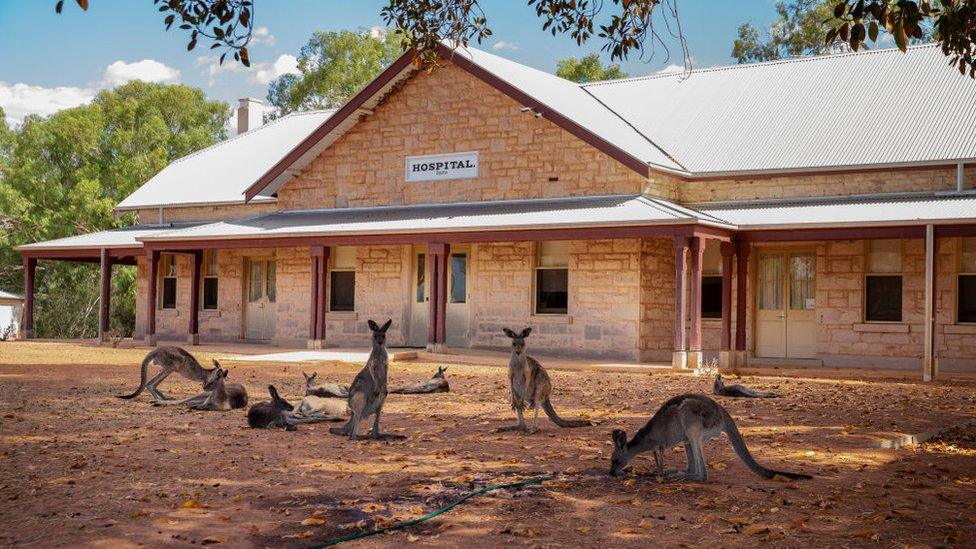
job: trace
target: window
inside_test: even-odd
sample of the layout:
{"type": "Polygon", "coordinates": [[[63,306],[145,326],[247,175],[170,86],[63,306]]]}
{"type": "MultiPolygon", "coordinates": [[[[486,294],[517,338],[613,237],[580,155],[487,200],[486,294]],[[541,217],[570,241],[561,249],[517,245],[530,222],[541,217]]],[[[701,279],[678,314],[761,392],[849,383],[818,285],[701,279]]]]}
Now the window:
{"type": "Polygon", "coordinates": [[[202,291],[203,295],[202,304],[203,309],[209,309],[213,310],[218,308],[218,273],[217,250],[205,250],[203,254],[202,263],[202,291]]]}
{"type": "Polygon", "coordinates": [[[865,321],[880,321],[901,322],[902,315],[902,242],[898,240],[873,240],[869,242],[868,265],[868,273],[866,277],[865,308],[865,321]]]}
{"type": "Polygon", "coordinates": [[[466,285],[467,263],[467,254],[451,254],[451,259],[450,266],[451,270],[450,303],[466,303],[466,285]]]}
{"type": "Polygon", "coordinates": [[[568,283],[569,241],[558,241],[556,242],[539,242],[536,275],[536,314],[568,314],[568,283]]]}
{"type": "Polygon", "coordinates": [[[423,303],[426,299],[426,290],[425,286],[426,270],[426,254],[418,254],[416,264],[417,268],[416,277],[416,296],[415,298],[417,303],[423,303]]]}
{"type": "Polygon", "coordinates": [[[159,271],[161,274],[159,307],[163,309],[176,309],[177,277],[175,257],[171,254],[161,254],[159,260],[159,271]]]}
{"type": "Polygon", "coordinates": [[[962,239],[962,258],[960,272],[958,276],[957,295],[957,322],[964,323],[976,323],[976,237],[967,237],[962,239]]]}
{"type": "Polygon", "coordinates": [[[721,318],[722,314],[722,262],[720,244],[717,240],[707,239],[705,243],[702,265],[702,283],[701,314],[702,318],[721,318]]]}
{"type": "Polygon", "coordinates": [[[341,246],[333,248],[332,259],[332,269],[330,275],[330,311],[355,311],[355,285],[356,247],[341,246]]]}

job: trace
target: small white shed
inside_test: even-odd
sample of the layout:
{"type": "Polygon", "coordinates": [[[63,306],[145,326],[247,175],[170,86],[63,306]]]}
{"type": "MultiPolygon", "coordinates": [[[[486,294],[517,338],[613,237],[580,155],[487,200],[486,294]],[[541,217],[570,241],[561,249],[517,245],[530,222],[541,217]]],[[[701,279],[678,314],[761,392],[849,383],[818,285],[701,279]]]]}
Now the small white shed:
{"type": "Polygon", "coordinates": [[[21,319],[23,312],[23,298],[18,295],[0,290],[0,340],[18,339],[21,319]]]}

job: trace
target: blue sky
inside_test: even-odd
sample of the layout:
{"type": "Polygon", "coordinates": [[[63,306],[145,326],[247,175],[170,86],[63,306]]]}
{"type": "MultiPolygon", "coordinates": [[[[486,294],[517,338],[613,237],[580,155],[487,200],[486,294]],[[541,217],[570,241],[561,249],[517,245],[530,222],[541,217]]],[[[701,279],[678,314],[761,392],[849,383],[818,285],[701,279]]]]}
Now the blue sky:
{"type": "MultiPolygon", "coordinates": [[[[30,111],[45,114],[84,102],[99,90],[135,78],[200,86],[210,97],[230,102],[245,95],[265,99],[268,80],[291,68],[294,57],[313,31],[382,27],[381,0],[256,0],[255,14],[258,41],[251,49],[252,68],[248,70],[227,61],[222,68],[214,64],[205,45],[192,52],[185,51],[186,35],[179,30],[163,31],[162,18],[149,0],[90,0],[90,10],[83,13],[72,0],[66,0],[64,14],[54,14],[55,0],[0,0],[0,83],[0,104],[7,112],[7,121],[15,123],[30,111]]],[[[479,47],[542,70],[552,71],[560,58],[600,51],[599,38],[579,48],[568,36],[553,36],[541,30],[541,22],[524,0],[481,0],[495,35],[479,47]]],[[[730,52],[738,25],[747,20],[764,27],[774,18],[773,0],[678,0],[682,24],[696,68],[731,63],[730,52]]],[[[650,74],[681,60],[675,49],[669,63],[661,53],[649,61],[633,60],[622,64],[630,75],[650,74]]]]}

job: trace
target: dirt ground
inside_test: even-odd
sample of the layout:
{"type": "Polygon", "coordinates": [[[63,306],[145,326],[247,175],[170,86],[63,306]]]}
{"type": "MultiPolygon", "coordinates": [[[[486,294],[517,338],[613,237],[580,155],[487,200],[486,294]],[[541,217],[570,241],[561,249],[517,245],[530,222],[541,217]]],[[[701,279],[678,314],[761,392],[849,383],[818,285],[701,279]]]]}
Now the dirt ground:
{"type": "MultiPolygon", "coordinates": [[[[814,474],[811,481],[777,482],[754,476],[736,457],[724,437],[705,446],[711,476],[707,482],[659,482],[650,472],[652,457],[640,457],[627,477],[609,478],[610,430],[618,426],[633,434],[667,397],[708,388],[707,380],[689,375],[552,372],[555,406],[562,416],[598,420],[598,426],[562,430],[545,421],[537,434],[494,433],[496,428],[513,423],[504,368],[453,366],[449,368],[450,394],[389,396],[383,418],[384,430],[407,435],[406,442],[353,442],[327,433],[329,424],[302,426],[297,432],[248,430],[244,410],[221,413],[151,407],[146,394],[131,402],[113,398],[136,387],[142,351],[63,344],[21,342],[0,344],[0,546],[131,546],[306,547],[320,541],[420,516],[482,486],[552,473],[556,478],[539,485],[480,496],[429,522],[348,545],[355,546],[443,546],[618,547],[658,545],[692,547],[751,546],[976,546],[976,428],[963,428],[921,445],[889,451],[874,447],[880,433],[925,431],[974,419],[976,388],[972,383],[920,383],[750,377],[738,381],[787,395],[777,400],[718,399],[735,418],[752,453],[765,466],[814,474]]],[[[303,371],[318,370],[320,380],[349,383],[359,367],[334,363],[287,364],[229,363],[231,379],[247,385],[252,403],[267,399],[266,386],[272,382],[293,402],[300,398],[303,371]]],[[[393,364],[390,385],[426,380],[436,368],[428,364],[393,364]]],[[[177,395],[191,395],[199,386],[171,376],[161,388],[177,395]]],[[[669,466],[684,466],[680,450],[669,455],[669,466]]]]}

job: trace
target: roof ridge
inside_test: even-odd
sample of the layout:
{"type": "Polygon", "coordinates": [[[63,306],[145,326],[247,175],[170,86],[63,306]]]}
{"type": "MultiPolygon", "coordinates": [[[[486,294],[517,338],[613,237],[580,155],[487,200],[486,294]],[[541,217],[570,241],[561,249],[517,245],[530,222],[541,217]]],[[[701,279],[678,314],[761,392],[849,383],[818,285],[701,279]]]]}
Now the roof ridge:
{"type": "MultiPolygon", "coordinates": [[[[855,56],[863,56],[882,53],[901,52],[897,47],[890,47],[870,50],[856,51],[849,51],[841,53],[828,53],[786,58],[782,59],[750,63],[741,63],[707,67],[692,70],[689,74],[698,74],[731,70],[751,68],[784,64],[832,60],[855,56]]],[[[675,72],[666,72],[615,79],[597,81],[579,84],[582,88],[594,87],[636,81],[673,77],[685,73],[675,72]]],[[[939,46],[935,43],[927,43],[908,46],[907,50],[933,49],[939,46]]]]}

